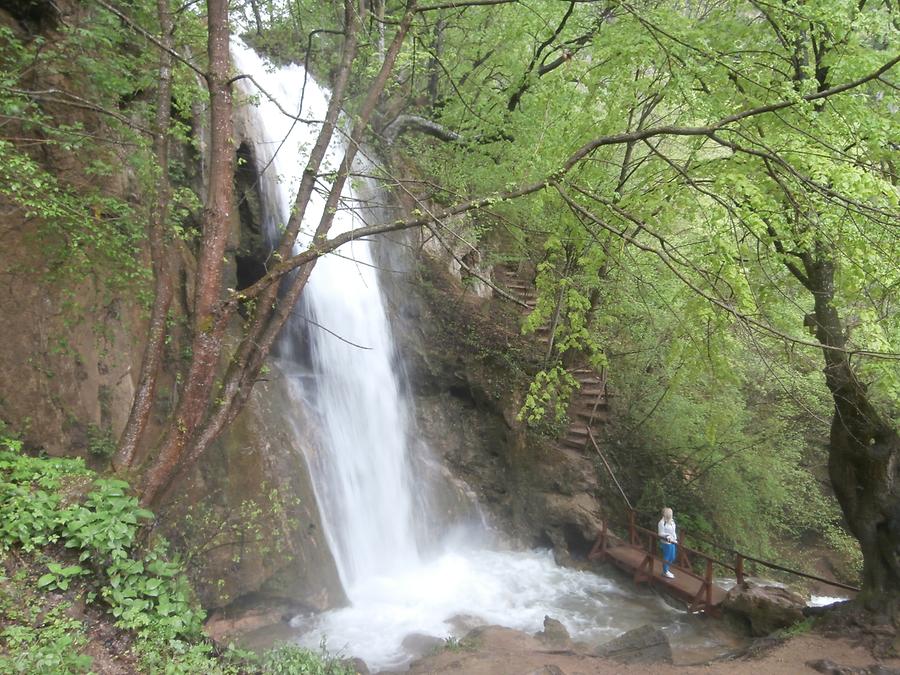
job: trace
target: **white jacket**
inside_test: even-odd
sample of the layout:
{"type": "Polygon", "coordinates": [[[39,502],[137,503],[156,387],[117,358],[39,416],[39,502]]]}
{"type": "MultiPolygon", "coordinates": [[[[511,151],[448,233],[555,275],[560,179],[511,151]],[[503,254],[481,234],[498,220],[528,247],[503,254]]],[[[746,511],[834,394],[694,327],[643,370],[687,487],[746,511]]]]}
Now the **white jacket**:
{"type": "Polygon", "coordinates": [[[667,522],[663,517],[658,524],[658,534],[663,542],[666,542],[666,537],[670,537],[671,543],[677,543],[676,524],[674,520],[667,522]]]}

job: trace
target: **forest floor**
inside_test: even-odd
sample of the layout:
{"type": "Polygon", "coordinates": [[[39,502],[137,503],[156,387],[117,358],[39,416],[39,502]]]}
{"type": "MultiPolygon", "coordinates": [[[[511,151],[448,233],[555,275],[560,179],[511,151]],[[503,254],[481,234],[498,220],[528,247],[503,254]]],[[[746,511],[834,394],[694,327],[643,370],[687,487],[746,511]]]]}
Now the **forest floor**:
{"type": "Polygon", "coordinates": [[[794,675],[800,673],[823,672],[836,675],[879,675],[900,674],[900,658],[877,659],[860,639],[813,632],[778,641],[770,641],[741,657],[698,664],[685,663],[675,651],[675,664],[658,663],[626,665],[615,661],[566,650],[552,650],[533,637],[516,631],[495,627],[482,632],[477,644],[444,650],[414,663],[408,672],[414,675],[453,673],[469,675],[623,675],[684,673],[734,675],[794,675]],[[815,669],[811,664],[824,661],[831,663],[823,669],[815,669]]]}

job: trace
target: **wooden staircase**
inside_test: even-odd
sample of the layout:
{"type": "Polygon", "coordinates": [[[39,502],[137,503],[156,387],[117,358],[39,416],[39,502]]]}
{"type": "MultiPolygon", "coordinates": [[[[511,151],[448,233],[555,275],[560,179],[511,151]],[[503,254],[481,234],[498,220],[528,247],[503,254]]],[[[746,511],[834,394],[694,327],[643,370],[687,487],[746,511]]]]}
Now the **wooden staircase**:
{"type": "MultiPolygon", "coordinates": [[[[578,383],[579,389],[573,393],[568,408],[569,425],[559,439],[557,445],[563,449],[585,450],[591,443],[591,434],[596,438],[609,418],[608,390],[605,371],[599,372],[587,367],[577,366],[566,369],[578,383]]],[[[494,281],[525,305],[521,309],[523,314],[527,315],[535,309],[537,302],[537,291],[532,282],[522,278],[517,268],[509,264],[499,264],[494,267],[494,281]]],[[[550,324],[544,323],[535,330],[536,338],[549,350],[552,330],[550,324]]]]}

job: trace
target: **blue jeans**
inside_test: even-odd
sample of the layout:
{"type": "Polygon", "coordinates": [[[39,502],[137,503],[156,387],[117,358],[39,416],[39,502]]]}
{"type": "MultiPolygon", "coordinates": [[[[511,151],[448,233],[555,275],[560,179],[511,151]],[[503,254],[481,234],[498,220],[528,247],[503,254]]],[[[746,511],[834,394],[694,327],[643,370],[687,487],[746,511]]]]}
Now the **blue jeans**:
{"type": "Polygon", "coordinates": [[[675,561],[677,545],[673,543],[661,542],[660,546],[663,560],[663,573],[668,572],[670,564],[675,561]]]}

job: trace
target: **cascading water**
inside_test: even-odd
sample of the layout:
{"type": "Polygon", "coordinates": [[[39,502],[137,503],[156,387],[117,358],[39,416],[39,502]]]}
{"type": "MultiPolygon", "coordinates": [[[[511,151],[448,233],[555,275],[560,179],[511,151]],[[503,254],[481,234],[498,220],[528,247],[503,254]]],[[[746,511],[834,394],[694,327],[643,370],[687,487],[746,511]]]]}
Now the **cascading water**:
{"type": "MultiPolygon", "coordinates": [[[[361,240],[342,247],[339,254],[320,258],[299,306],[294,310],[279,348],[284,371],[291,372],[302,358],[295,350],[305,340],[304,348],[309,350],[312,378],[289,378],[289,387],[298,398],[310,402],[318,414],[322,432],[320,451],[308,459],[318,502],[341,579],[350,598],[361,577],[398,570],[418,563],[418,551],[414,537],[411,481],[407,453],[407,405],[402,401],[392,363],[394,349],[369,243],[361,240]]],[[[251,74],[265,92],[245,122],[254,141],[256,161],[265,168],[261,181],[269,237],[274,237],[279,227],[287,222],[303,169],[305,149],[312,146],[321,125],[301,122],[284,114],[288,110],[305,119],[323,119],[328,95],[296,65],[273,71],[251,50],[238,41],[233,46],[236,67],[251,74]],[[281,107],[268,98],[267,94],[278,100],[281,107]],[[299,86],[306,80],[305,91],[299,86]]],[[[344,207],[335,214],[331,235],[360,226],[355,195],[348,189],[344,207]]],[[[316,192],[309,206],[300,239],[308,238],[322,213],[325,200],[316,192]]],[[[328,150],[322,172],[335,169],[341,158],[342,144],[338,139],[328,150]]]]}
{"type": "MultiPolygon", "coordinates": [[[[330,648],[362,658],[373,668],[400,666],[411,658],[401,644],[412,632],[446,638],[478,621],[531,631],[539,630],[547,613],[561,620],[575,639],[602,641],[645,622],[661,623],[680,633],[679,613],[652,596],[623,591],[615,583],[593,574],[557,567],[548,552],[517,552],[492,550],[487,533],[469,529],[464,537],[451,537],[454,523],[442,523],[423,510],[429,481],[411,478],[409,403],[401,396],[390,329],[369,242],[357,241],[320,260],[281,340],[279,365],[298,404],[313,408],[320,426],[319,447],[307,459],[326,534],[351,606],[294,621],[300,642],[315,648],[324,637],[330,648]],[[425,547],[415,532],[448,532],[439,546],[425,547]]],[[[324,118],[328,95],[297,66],[274,68],[237,40],[232,49],[237,70],[250,74],[265,93],[242,81],[257,103],[244,107],[244,133],[261,172],[260,189],[269,233],[287,221],[306,157],[320,127],[285,115],[315,120],[324,118]]],[[[345,190],[346,207],[337,213],[332,234],[360,225],[360,205],[352,190],[345,190]]],[[[307,233],[316,227],[325,199],[315,194],[304,219],[307,233]]],[[[334,143],[325,162],[333,170],[340,158],[340,142],[334,143]]]]}

